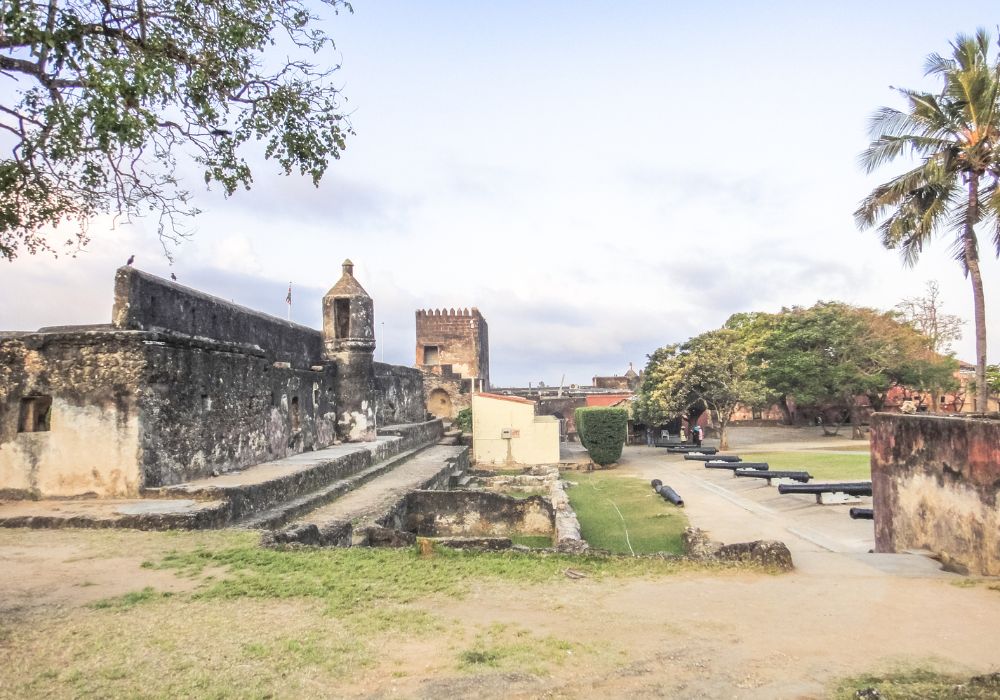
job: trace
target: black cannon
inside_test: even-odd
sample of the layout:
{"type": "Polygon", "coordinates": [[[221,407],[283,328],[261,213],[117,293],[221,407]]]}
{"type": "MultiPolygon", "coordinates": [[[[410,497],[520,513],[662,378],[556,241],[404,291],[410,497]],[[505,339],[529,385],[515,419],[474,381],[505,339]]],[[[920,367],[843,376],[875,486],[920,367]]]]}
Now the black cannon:
{"type": "Polygon", "coordinates": [[[849,514],[852,519],[863,519],[872,520],[874,516],[874,511],[870,508],[853,507],[849,509],[849,514]]]}
{"type": "MultiPolygon", "coordinates": [[[[749,469],[741,469],[734,470],[734,476],[741,477],[762,478],[767,480],[767,485],[770,486],[772,479],[779,479],[783,478],[805,483],[809,481],[812,477],[808,472],[802,471],[776,471],[749,469]]],[[[778,485],[780,490],[782,485],[778,485]]]]}
{"type": "Polygon", "coordinates": [[[726,469],[730,470],[743,469],[753,469],[763,471],[769,470],[769,464],[761,462],[735,462],[713,461],[706,461],[704,464],[705,468],[712,469],[726,469]]]}
{"type": "Polygon", "coordinates": [[[693,461],[713,461],[736,462],[741,462],[741,457],[734,455],[702,454],[685,454],[683,459],[693,461]]]}
{"type": "Polygon", "coordinates": [[[679,446],[675,445],[666,448],[668,453],[681,454],[692,453],[694,452],[704,454],[714,454],[718,451],[717,448],[705,447],[700,447],[692,445],[679,446]]]}
{"type": "Polygon", "coordinates": [[[651,485],[655,491],[661,495],[664,499],[679,507],[683,507],[684,505],[683,499],[669,486],[663,485],[661,480],[657,479],[652,479],[651,485]]]}
{"type": "Polygon", "coordinates": [[[817,503],[823,503],[822,497],[824,493],[840,493],[851,496],[872,496],[872,485],[870,481],[862,482],[823,483],[803,485],[795,484],[779,485],[779,494],[815,494],[817,503]]]}

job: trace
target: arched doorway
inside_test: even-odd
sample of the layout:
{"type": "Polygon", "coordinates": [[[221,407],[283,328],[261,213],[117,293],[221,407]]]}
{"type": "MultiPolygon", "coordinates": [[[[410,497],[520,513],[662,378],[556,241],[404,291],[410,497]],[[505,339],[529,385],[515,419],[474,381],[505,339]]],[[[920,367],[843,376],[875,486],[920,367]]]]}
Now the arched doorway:
{"type": "Polygon", "coordinates": [[[450,418],[452,415],[452,403],[450,395],[443,389],[438,388],[431,391],[428,397],[428,401],[427,410],[433,415],[438,418],[450,418]]]}

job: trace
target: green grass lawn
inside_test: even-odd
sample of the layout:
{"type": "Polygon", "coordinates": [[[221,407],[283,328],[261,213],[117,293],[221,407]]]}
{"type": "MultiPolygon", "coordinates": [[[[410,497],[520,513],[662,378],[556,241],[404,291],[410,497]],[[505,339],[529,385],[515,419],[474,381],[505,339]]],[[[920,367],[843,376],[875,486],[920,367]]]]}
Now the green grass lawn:
{"type": "Polygon", "coordinates": [[[869,454],[848,452],[841,454],[824,454],[808,452],[760,452],[756,453],[740,453],[740,457],[747,462],[767,462],[772,470],[784,470],[807,471],[817,480],[870,480],[871,476],[869,454]]]}
{"type": "Polygon", "coordinates": [[[836,700],[846,700],[858,697],[857,693],[862,690],[872,688],[878,690],[879,695],[869,694],[864,697],[881,697],[896,700],[990,700],[1000,697],[1000,673],[988,674],[971,678],[957,676],[926,669],[914,669],[910,670],[899,670],[886,674],[866,675],[850,678],[840,684],[833,693],[836,700]]]}
{"type": "Polygon", "coordinates": [[[621,476],[606,472],[569,474],[568,478],[578,484],[568,490],[569,500],[579,519],[583,538],[593,547],[626,554],[633,552],[639,554],[658,552],[683,553],[681,535],[688,522],[683,510],[662,499],[646,481],[632,477],[621,476]]]}

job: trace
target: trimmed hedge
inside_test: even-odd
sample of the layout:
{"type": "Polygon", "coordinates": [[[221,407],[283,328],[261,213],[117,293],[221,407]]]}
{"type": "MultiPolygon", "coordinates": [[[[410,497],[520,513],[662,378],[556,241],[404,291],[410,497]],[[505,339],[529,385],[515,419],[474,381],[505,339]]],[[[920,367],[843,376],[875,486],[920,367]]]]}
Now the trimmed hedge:
{"type": "Polygon", "coordinates": [[[620,458],[626,437],[628,416],[627,410],[619,408],[601,407],[582,407],[575,410],[576,429],[582,443],[587,449],[593,461],[602,466],[612,464],[620,458]]]}

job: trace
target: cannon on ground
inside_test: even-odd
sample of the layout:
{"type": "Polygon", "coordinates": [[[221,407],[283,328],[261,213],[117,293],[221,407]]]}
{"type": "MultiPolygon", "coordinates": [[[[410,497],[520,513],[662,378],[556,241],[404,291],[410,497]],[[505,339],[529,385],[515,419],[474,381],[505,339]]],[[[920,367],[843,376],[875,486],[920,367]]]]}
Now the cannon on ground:
{"type": "Polygon", "coordinates": [[[677,506],[681,507],[685,506],[683,500],[670,486],[664,485],[660,479],[652,479],[651,485],[655,491],[661,495],[664,499],[677,506]]]}
{"type": "Polygon", "coordinates": [[[812,494],[816,496],[816,502],[820,504],[841,503],[847,502],[844,497],[872,496],[872,485],[870,481],[859,482],[822,483],[802,485],[796,484],[779,485],[778,489],[780,494],[812,494]],[[824,494],[843,494],[838,498],[824,500],[824,494]]]}
{"type": "Polygon", "coordinates": [[[874,511],[870,508],[853,507],[849,509],[849,514],[852,519],[863,519],[872,520],[874,516],[874,511]]]}
{"type": "Polygon", "coordinates": [[[713,461],[736,462],[741,462],[741,457],[734,455],[702,454],[693,454],[689,453],[684,455],[684,460],[695,461],[713,461]]]}
{"type": "Polygon", "coordinates": [[[712,469],[726,469],[730,470],[743,469],[753,469],[763,471],[769,470],[769,464],[761,462],[736,462],[714,461],[706,461],[704,464],[705,468],[712,469]]]}
{"type": "Polygon", "coordinates": [[[678,446],[670,446],[666,448],[668,453],[681,454],[693,453],[708,454],[714,454],[718,451],[717,448],[707,447],[701,447],[692,445],[678,446]]]}
{"type": "MultiPolygon", "coordinates": [[[[763,478],[767,480],[767,485],[770,486],[772,479],[788,479],[804,483],[809,481],[812,477],[808,472],[802,471],[778,471],[747,469],[738,469],[734,470],[734,475],[738,477],[763,478]]],[[[780,490],[782,485],[778,485],[780,490]]]]}

